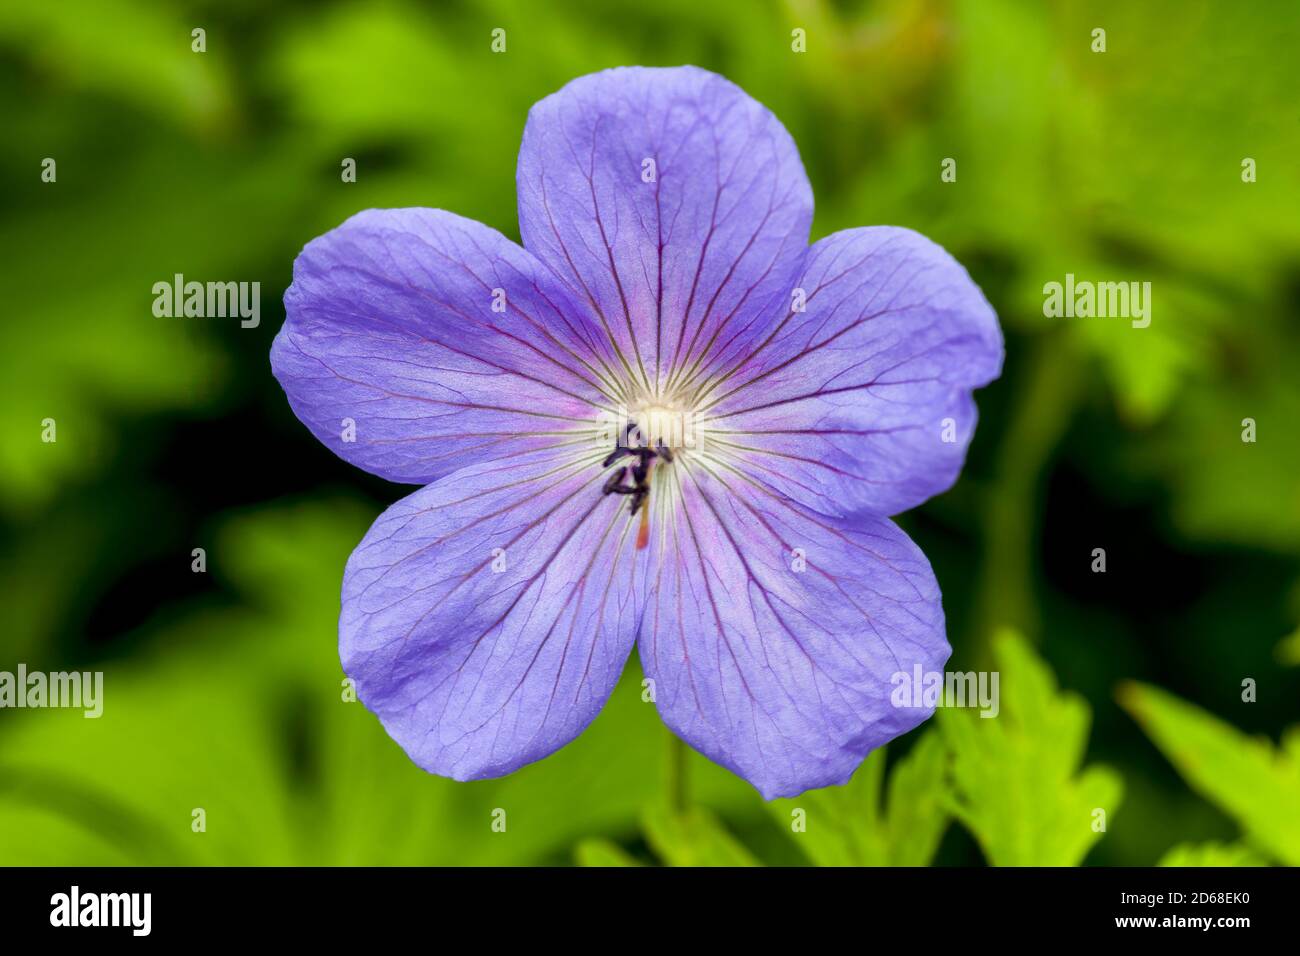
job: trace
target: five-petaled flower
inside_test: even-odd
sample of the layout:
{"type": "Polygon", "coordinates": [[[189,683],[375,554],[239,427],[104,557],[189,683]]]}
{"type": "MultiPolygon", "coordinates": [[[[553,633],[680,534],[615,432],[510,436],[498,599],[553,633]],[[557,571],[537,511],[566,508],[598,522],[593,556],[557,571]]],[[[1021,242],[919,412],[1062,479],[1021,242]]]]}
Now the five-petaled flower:
{"type": "Polygon", "coordinates": [[[635,645],[663,721],[694,748],[746,778],[767,798],[846,781],[869,751],[922,722],[933,709],[891,706],[893,675],[942,670],[949,654],[938,586],[925,556],[889,519],[954,483],[977,420],[971,392],[999,375],[1004,347],[995,314],[963,268],[934,243],[902,227],[851,228],[808,245],[814,199],[794,143],[776,117],[727,80],[698,68],[621,68],[579,78],[532,108],[516,167],[521,248],[486,226],[437,209],[366,210],[308,244],[298,258],[271,364],[297,415],[339,457],[389,480],[425,485],[378,518],[348,562],[343,581],[339,653],[360,698],[421,768],[461,780],[503,775],[572,741],[604,706],[635,645]]]}

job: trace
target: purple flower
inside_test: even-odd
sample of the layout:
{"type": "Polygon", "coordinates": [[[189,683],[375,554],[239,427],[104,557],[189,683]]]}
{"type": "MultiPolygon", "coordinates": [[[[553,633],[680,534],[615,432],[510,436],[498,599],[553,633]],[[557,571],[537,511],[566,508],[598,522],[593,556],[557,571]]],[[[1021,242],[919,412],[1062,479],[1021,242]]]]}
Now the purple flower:
{"type": "Polygon", "coordinates": [[[775,116],[727,80],[698,68],[621,68],[579,78],[530,110],[517,165],[520,248],[489,227],[438,209],[367,210],[308,244],[297,260],[271,362],[297,416],[339,457],[392,481],[424,485],[380,516],[346,564],[339,651],[360,698],[421,768],[461,780],[497,776],[548,755],[575,738],[604,706],[635,644],[660,715],[677,736],[773,797],[846,781],[869,751],[924,721],[932,709],[891,705],[895,674],[941,671],[949,655],[938,586],[925,556],[887,517],[917,505],[955,482],[977,419],[971,392],[999,375],[1003,350],[997,317],[963,268],[938,246],[906,228],[847,229],[808,246],[814,200],[795,145],[775,116]]]}

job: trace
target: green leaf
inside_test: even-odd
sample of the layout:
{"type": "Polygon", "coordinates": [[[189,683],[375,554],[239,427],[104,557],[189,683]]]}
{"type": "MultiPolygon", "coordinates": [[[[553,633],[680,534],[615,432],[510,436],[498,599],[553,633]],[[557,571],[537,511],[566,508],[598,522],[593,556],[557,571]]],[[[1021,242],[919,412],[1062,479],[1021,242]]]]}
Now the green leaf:
{"type": "Polygon", "coordinates": [[[1122,686],[1118,699],[1194,790],[1239,822],[1249,842],[1287,865],[1300,865],[1300,726],[1292,727],[1284,737],[1282,747],[1277,749],[1266,739],[1251,737],[1206,712],[1156,687],[1132,682],[1122,686]]]}
{"type": "Polygon", "coordinates": [[[671,809],[661,804],[654,804],[647,809],[643,817],[643,826],[648,842],[659,857],[669,866],[694,867],[699,866],[748,867],[761,865],[755,857],[729,833],[711,812],[701,807],[695,806],[680,811],[671,809]]]}
{"type": "Polygon", "coordinates": [[[945,803],[946,752],[937,731],[923,734],[913,750],[895,766],[889,775],[887,797],[881,807],[881,795],[885,764],[885,748],[874,750],[846,785],[813,790],[796,798],[773,800],[767,808],[814,864],[821,866],[924,866],[930,863],[950,819],[945,803]]]}
{"type": "Polygon", "coordinates": [[[636,867],[642,864],[616,844],[608,840],[593,838],[581,841],[575,848],[574,855],[577,865],[585,867],[636,867]]]}
{"type": "Polygon", "coordinates": [[[1157,865],[1163,867],[1233,867],[1266,866],[1266,862],[1249,848],[1239,844],[1225,844],[1211,842],[1202,844],[1183,843],[1171,848],[1161,859],[1157,865]]]}
{"type": "Polygon", "coordinates": [[[813,863],[819,866],[884,866],[888,857],[887,837],[878,812],[886,752],[883,747],[870,753],[847,784],[809,791],[798,797],[773,800],[766,805],[780,827],[790,833],[798,845],[813,863]]]}
{"type": "Polygon", "coordinates": [[[0,863],[7,866],[121,866],[133,862],[130,856],[110,840],[97,833],[92,821],[73,819],[45,807],[0,801],[0,863]]]}
{"type": "Polygon", "coordinates": [[[955,790],[950,810],[976,838],[990,864],[1002,866],[1046,865],[1077,866],[1105,831],[1095,828],[1098,820],[1107,821],[1120,804],[1123,788],[1119,775],[1098,764],[1081,769],[1088,736],[1090,711],[1082,697],[1057,690],[1052,672],[1021,636],[1005,631],[994,640],[994,654],[1000,669],[1001,704],[997,717],[983,718],[975,711],[941,707],[938,722],[953,758],[952,777],[955,790]]]}
{"type": "Polygon", "coordinates": [[[939,732],[934,729],[923,736],[909,755],[898,763],[890,775],[886,808],[886,816],[890,851],[889,864],[897,866],[924,866],[931,862],[950,820],[947,776],[949,756],[939,732]]]}

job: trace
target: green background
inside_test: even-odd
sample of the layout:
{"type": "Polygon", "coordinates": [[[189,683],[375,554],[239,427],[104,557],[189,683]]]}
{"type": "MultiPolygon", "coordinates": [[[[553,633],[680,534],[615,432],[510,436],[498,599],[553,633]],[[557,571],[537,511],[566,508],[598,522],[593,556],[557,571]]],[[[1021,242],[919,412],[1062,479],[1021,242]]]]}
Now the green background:
{"type": "Polygon", "coordinates": [[[1294,2],[869,2],[417,3],[71,0],[0,5],[0,261],[5,291],[0,336],[0,670],[103,670],[106,712],[0,710],[0,864],[838,863],[1003,864],[1300,863],[1300,11],[1294,2]],[[868,761],[851,785],[766,805],[748,785],[695,755],[680,755],[640,691],[635,660],[607,709],[574,745],[503,780],[458,784],[419,772],[360,704],[343,701],[335,629],[343,563],[373,517],[406,492],[336,461],[292,416],[267,361],[294,257],[303,244],[362,208],[418,205],[455,210],[517,237],[513,167],[528,106],[576,76],[612,65],[684,63],[720,71],[776,112],[797,141],[817,196],[813,238],[860,224],[904,224],[935,238],[967,266],[999,313],[1008,339],[1005,375],[978,395],[982,420],[960,483],[900,521],[931,558],[943,590],[955,670],[1000,669],[1003,716],[993,721],[951,709],[868,761]],[[153,317],[151,288],[172,276],[262,283],[262,323],[153,317]],[[1042,317],[1043,283],[1078,278],[1153,283],[1152,324],[1042,317]],[[357,183],[341,182],[342,158],[357,159],[357,183]],[[957,182],[939,181],[943,158],[957,159],[957,182]],[[190,571],[195,547],[207,549],[207,573],[190,571]],[[806,29],[807,53],[791,52],[792,29],[806,29]],[[57,182],[41,182],[43,158],[57,160],[57,182]],[[193,28],[206,29],[207,52],[191,52],[193,28]],[[489,49],[495,27],[506,29],[506,53],[489,49]],[[1243,158],[1257,161],[1257,182],[1242,182],[1243,158]],[[1242,419],[1257,422],[1257,442],[1242,442],[1242,419]],[[57,442],[40,440],[45,418],[57,421],[57,442]],[[1090,570],[1096,547],[1108,554],[1105,574],[1090,570]],[[1094,28],[1106,29],[1106,52],[1092,52],[1094,28]]]}

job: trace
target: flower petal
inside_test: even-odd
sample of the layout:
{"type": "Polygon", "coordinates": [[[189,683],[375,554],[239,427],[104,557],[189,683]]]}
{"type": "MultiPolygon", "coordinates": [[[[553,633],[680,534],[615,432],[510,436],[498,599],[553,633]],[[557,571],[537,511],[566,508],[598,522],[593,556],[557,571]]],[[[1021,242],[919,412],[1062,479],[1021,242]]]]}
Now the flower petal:
{"type": "Polygon", "coordinates": [[[871,516],[843,520],[815,514],[751,483],[738,473],[672,466],[678,501],[668,528],[661,529],[647,590],[650,596],[639,644],[642,667],[654,683],[657,707],[669,727],[698,750],[750,781],[767,798],[795,795],[807,789],[846,782],[868,752],[924,721],[933,708],[892,706],[894,675],[941,671],[949,655],[937,582],[924,555],[890,520],[871,516]]]}
{"type": "Polygon", "coordinates": [[[510,462],[469,466],[392,505],[376,522],[351,557],[344,576],[339,651],[345,672],[355,680],[358,696],[417,764],[429,771],[461,780],[498,776],[550,754],[576,737],[605,705],[630,653],[641,611],[635,579],[644,575],[645,560],[636,561],[631,520],[622,501],[600,495],[603,473],[590,461],[553,451],[533,452],[510,462]]]}
{"type": "Polygon", "coordinates": [[[592,307],[625,374],[647,393],[669,384],[674,369],[684,369],[714,352],[720,332],[746,339],[779,315],[806,249],[812,213],[812,192],[792,139],[772,113],[724,78],[694,67],[667,68],[618,68],[579,78],[532,107],[524,133],[517,173],[520,230],[526,247],[561,276],[576,298],[592,307]]]}
{"type": "Polygon", "coordinates": [[[272,366],[298,417],[334,452],[351,463],[396,482],[426,483],[463,465],[574,441],[594,425],[597,405],[614,406],[605,394],[608,375],[594,360],[589,338],[598,333],[584,309],[574,304],[549,271],[526,252],[486,226],[440,210],[394,209],[364,211],[307,245],[294,264],[294,280],[285,296],[287,319],[272,347],[272,366]]]}
{"type": "Polygon", "coordinates": [[[950,487],[959,473],[978,418],[971,392],[999,376],[1004,344],[994,312],[964,269],[944,249],[909,229],[878,227],[841,231],[813,245],[798,285],[806,293],[806,309],[790,312],[759,342],[736,352],[727,370],[708,386],[700,407],[725,447],[750,457],[756,479],[824,513],[897,514],[950,487]]]}

